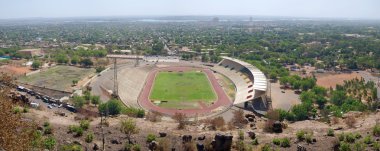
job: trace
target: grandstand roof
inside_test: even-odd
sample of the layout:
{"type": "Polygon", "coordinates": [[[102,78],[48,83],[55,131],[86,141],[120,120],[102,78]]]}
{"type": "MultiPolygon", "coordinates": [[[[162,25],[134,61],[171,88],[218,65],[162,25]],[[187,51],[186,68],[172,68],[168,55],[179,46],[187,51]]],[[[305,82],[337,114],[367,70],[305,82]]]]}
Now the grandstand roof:
{"type": "Polygon", "coordinates": [[[254,78],[253,84],[253,88],[256,90],[262,91],[266,91],[267,89],[267,78],[265,76],[259,69],[252,65],[246,62],[242,61],[241,60],[229,57],[224,56],[221,58],[225,59],[230,60],[239,64],[243,66],[249,70],[253,76],[254,78]]]}

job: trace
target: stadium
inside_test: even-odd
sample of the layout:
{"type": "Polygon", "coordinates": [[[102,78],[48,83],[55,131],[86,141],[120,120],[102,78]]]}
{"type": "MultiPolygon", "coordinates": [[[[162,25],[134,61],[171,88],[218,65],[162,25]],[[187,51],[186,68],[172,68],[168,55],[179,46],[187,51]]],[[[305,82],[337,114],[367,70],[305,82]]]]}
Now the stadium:
{"type": "Polygon", "coordinates": [[[229,57],[222,57],[222,60],[216,64],[205,63],[193,61],[183,61],[176,57],[144,56],[127,56],[107,56],[114,60],[114,67],[101,73],[91,84],[92,89],[92,93],[101,94],[112,91],[116,94],[125,105],[138,108],[142,108],[147,111],[155,111],[169,116],[178,113],[183,113],[190,117],[193,116],[210,116],[217,115],[229,110],[232,107],[236,107],[254,111],[259,114],[264,114],[268,108],[268,103],[266,95],[267,89],[267,80],[264,74],[258,69],[250,64],[240,60],[229,57]],[[125,60],[123,63],[119,60],[125,60]]]}

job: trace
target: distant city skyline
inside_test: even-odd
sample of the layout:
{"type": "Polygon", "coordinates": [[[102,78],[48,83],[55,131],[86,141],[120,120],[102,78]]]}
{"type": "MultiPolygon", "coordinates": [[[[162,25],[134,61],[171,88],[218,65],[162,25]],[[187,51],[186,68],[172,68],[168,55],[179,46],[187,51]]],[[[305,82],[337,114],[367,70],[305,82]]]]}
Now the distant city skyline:
{"type": "Polygon", "coordinates": [[[202,15],[210,16],[219,15],[236,15],[259,16],[273,16],[294,17],[317,18],[335,18],[358,19],[380,19],[380,0],[264,0],[266,1],[258,0],[193,0],[189,1],[181,0],[11,0],[0,0],[0,19],[27,18],[51,18],[74,17],[93,17],[116,16],[180,16],[189,15],[193,16],[202,15]]]}

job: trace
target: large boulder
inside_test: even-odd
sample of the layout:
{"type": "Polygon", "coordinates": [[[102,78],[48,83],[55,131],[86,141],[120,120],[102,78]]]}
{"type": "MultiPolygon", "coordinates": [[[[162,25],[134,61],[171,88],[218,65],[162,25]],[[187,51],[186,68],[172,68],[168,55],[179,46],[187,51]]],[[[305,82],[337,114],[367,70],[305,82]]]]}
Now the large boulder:
{"type": "Polygon", "coordinates": [[[197,149],[197,151],[204,151],[205,149],[205,148],[204,144],[198,142],[196,145],[197,149]]]}
{"type": "Polygon", "coordinates": [[[249,137],[252,139],[255,139],[256,137],[255,133],[252,131],[248,131],[250,132],[247,132],[249,137]]]}
{"type": "Polygon", "coordinates": [[[162,137],[166,137],[167,135],[167,133],[163,132],[159,132],[159,136],[162,137]]]}
{"type": "Polygon", "coordinates": [[[213,143],[213,147],[215,151],[227,151],[231,150],[233,136],[229,135],[216,134],[215,137],[215,142],[213,143]]]}
{"type": "Polygon", "coordinates": [[[154,141],[153,141],[149,143],[148,148],[153,151],[153,150],[157,150],[158,146],[158,142],[154,141]]]}
{"type": "Polygon", "coordinates": [[[281,122],[279,121],[277,121],[273,123],[273,132],[278,133],[282,133],[283,129],[282,130],[283,127],[281,122]]]}
{"type": "Polygon", "coordinates": [[[187,143],[192,141],[192,136],[190,135],[183,135],[182,138],[182,143],[187,143]]]}

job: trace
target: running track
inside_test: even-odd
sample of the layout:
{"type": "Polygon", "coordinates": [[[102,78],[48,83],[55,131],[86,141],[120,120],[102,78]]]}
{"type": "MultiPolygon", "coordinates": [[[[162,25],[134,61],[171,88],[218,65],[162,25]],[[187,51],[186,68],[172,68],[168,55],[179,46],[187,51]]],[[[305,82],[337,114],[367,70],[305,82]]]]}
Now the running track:
{"type": "Polygon", "coordinates": [[[209,114],[215,109],[222,106],[227,107],[229,107],[232,103],[226,94],[223,89],[219,84],[213,73],[214,72],[209,69],[200,68],[186,67],[167,67],[163,68],[156,68],[149,73],[144,87],[139,97],[139,101],[140,106],[146,109],[159,112],[168,115],[173,115],[176,113],[183,113],[187,115],[188,116],[201,115],[205,115],[209,114]],[[212,104],[208,106],[199,108],[200,109],[181,109],[183,110],[174,109],[162,108],[152,103],[149,98],[152,88],[156,74],[160,71],[183,71],[194,70],[194,69],[198,70],[202,70],[207,76],[209,80],[210,81],[215,93],[217,94],[217,101],[216,101],[212,104]]]}

